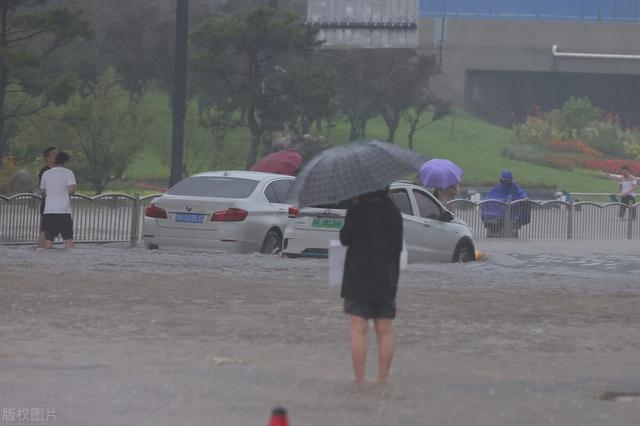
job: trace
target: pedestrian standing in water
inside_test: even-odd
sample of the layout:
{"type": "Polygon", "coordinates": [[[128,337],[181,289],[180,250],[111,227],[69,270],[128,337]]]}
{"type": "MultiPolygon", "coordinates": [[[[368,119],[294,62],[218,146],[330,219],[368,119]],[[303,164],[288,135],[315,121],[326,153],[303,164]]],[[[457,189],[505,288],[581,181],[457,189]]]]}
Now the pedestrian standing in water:
{"type": "MultiPolygon", "coordinates": [[[[56,147],[51,146],[44,150],[43,154],[46,164],[43,166],[38,175],[38,187],[40,187],[42,181],[42,177],[45,172],[51,168],[55,167],[55,159],[58,152],[56,147]]],[[[37,244],[38,248],[44,248],[45,244],[45,233],[43,227],[43,218],[45,206],[45,199],[44,195],[41,199],[40,214],[40,221],[39,234],[37,244]]]]}
{"type": "Polygon", "coordinates": [[[373,320],[378,346],[378,376],[380,384],[386,382],[389,373],[394,352],[394,340],[392,332],[392,322],[396,314],[396,297],[400,266],[400,258],[403,242],[403,225],[401,213],[389,196],[388,191],[379,191],[359,196],[354,203],[347,211],[344,225],[340,232],[340,240],[347,248],[341,292],[341,296],[344,300],[344,311],[350,315],[351,329],[351,348],[355,382],[360,383],[364,382],[367,351],[367,335],[369,327],[369,320],[373,320]]]}
{"type": "Polygon", "coordinates": [[[74,247],[73,232],[73,223],[71,215],[70,197],[76,190],[76,182],[74,174],[70,169],[64,167],[70,160],[69,155],[64,152],[61,152],[56,155],[55,166],[43,174],[40,187],[43,191],[43,195],[46,199],[46,203],[43,218],[43,228],[45,232],[45,248],[52,248],[54,239],[60,234],[65,243],[65,248],[70,249],[74,247]]]}
{"type": "MultiPolygon", "coordinates": [[[[627,209],[632,210],[632,218],[636,219],[636,213],[632,206],[636,203],[635,197],[636,195],[635,190],[640,183],[640,179],[630,173],[629,166],[623,165],[620,170],[620,174],[611,174],[605,173],[604,175],[610,179],[616,180],[619,185],[618,190],[621,195],[620,203],[625,204],[630,207],[620,206],[618,217],[620,218],[624,218],[627,209]]],[[[612,198],[617,201],[615,196],[612,198]]]]}

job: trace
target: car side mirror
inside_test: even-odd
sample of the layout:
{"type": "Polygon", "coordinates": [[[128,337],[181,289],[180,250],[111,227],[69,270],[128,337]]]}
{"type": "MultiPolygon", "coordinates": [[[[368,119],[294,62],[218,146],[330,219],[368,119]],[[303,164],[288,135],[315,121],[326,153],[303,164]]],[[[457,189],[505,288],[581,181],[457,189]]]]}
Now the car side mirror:
{"type": "Polygon", "coordinates": [[[444,211],[441,215],[440,219],[444,222],[450,222],[454,220],[454,215],[449,211],[444,211]]]}

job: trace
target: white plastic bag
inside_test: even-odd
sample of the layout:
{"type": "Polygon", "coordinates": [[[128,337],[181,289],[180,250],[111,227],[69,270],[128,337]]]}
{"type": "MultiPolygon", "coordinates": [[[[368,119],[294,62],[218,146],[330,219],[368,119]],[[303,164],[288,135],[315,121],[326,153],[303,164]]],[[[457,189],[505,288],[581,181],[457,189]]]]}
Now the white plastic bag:
{"type": "Polygon", "coordinates": [[[329,270],[329,286],[338,286],[342,284],[347,247],[342,245],[340,241],[336,240],[330,240],[328,248],[329,270]]]}
{"type": "Polygon", "coordinates": [[[400,270],[403,270],[407,268],[408,264],[408,254],[406,244],[404,240],[403,239],[403,244],[401,253],[400,254],[400,270]]]}

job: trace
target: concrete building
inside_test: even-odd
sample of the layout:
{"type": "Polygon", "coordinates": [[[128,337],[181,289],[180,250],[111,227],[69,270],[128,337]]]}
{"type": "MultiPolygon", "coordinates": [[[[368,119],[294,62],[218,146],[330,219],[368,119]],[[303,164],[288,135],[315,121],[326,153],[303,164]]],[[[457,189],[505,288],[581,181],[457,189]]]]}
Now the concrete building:
{"type": "Polygon", "coordinates": [[[561,2],[544,0],[421,0],[418,47],[439,56],[444,74],[438,83],[438,89],[459,104],[463,104],[471,111],[495,122],[506,124],[522,120],[535,104],[547,109],[561,105],[569,96],[588,96],[598,106],[606,110],[619,112],[628,123],[640,124],[640,2],[636,0],[565,0],[561,2]]]}

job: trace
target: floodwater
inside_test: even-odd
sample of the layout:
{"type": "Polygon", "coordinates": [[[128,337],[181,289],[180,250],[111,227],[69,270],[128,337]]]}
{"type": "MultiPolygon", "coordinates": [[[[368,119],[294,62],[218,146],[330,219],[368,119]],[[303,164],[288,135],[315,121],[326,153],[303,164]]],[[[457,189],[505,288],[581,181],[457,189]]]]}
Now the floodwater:
{"type": "Polygon", "coordinates": [[[376,364],[373,332],[367,371],[369,383],[360,389],[352,385],[347,318],[342,314],[338,288],[327,286],[327,260],[315,259],[284,259],[270,256],[148,251],[117,246],[80,245],[74,252],[0,246],[0,408],[4,409],[1,424],[19,423],[9,416],[18,409],[43,408],[51,423],[66,425],[266,425],[273,406],[288,408],[290,425],[405,425],[640,425],[640,373],[640,244],[636,241],[517,241],[491,240],[477,243],[489,259],[471,264],[411,265],[401,274],[396,327],[396,353],[388,386],[375,385],[376,364]]]}

